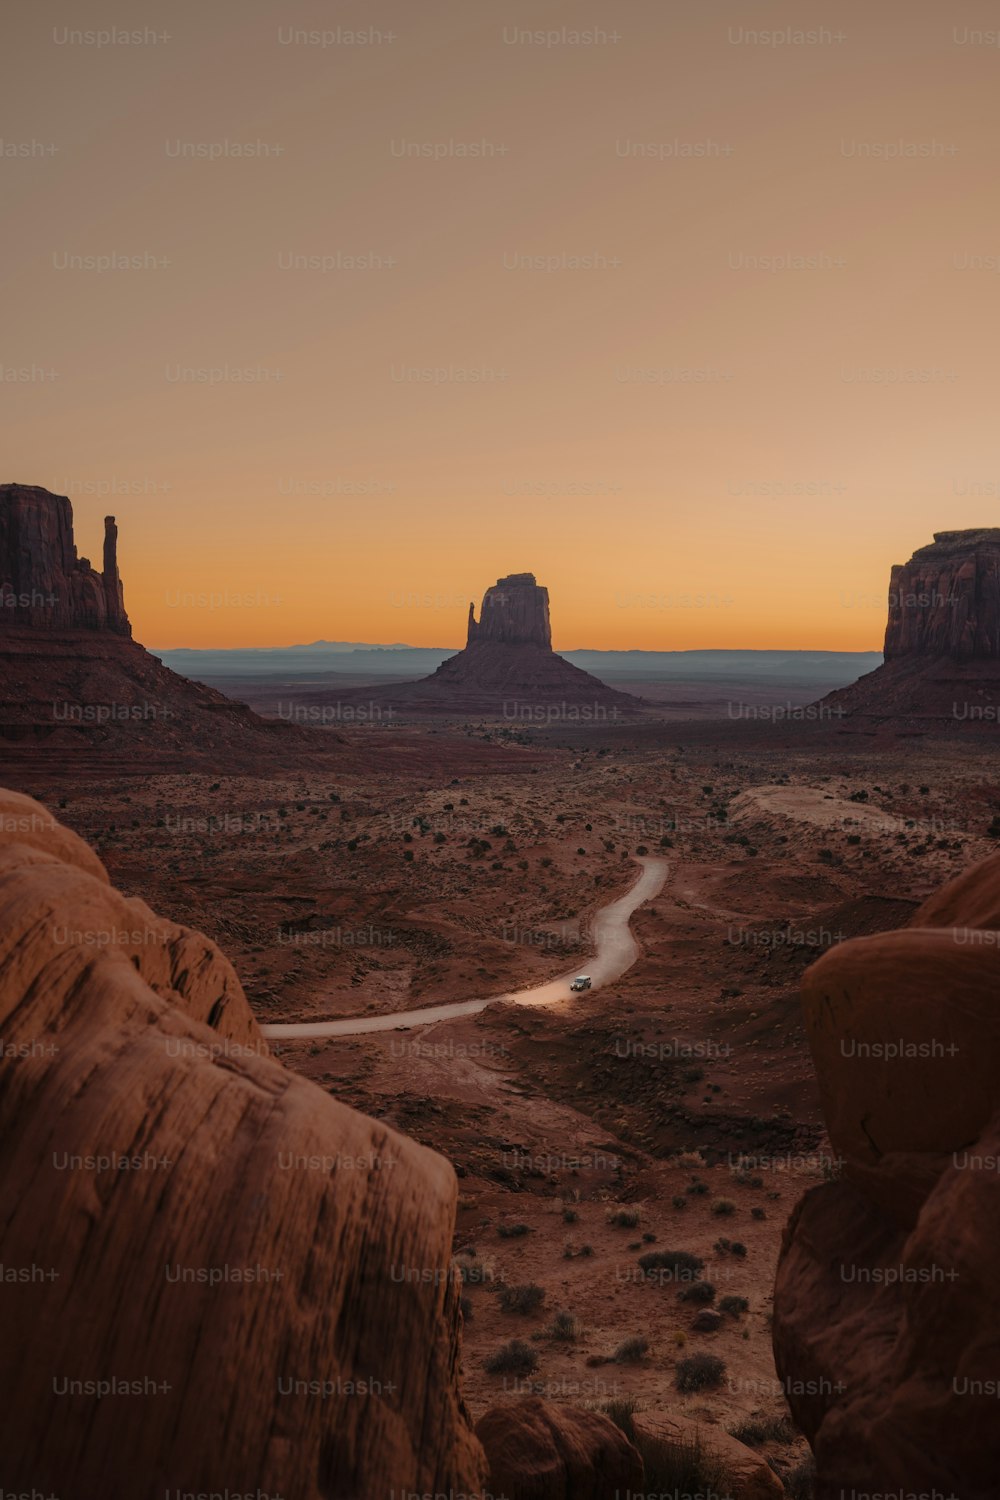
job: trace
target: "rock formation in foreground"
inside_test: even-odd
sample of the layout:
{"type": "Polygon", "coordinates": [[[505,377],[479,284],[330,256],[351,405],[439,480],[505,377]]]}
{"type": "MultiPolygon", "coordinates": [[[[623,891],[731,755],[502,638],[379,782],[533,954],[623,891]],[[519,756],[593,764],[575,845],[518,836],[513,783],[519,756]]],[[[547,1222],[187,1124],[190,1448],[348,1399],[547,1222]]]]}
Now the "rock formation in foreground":
{"type": "Polygon", "coordinates": [[[76,554],[71,501],[36,486],[0,484],[0,770],[9,777],[43,770],[71,775],[100,769],[131,773],[154,766],[175,770],[204,759],[215,769],[253,768],[259,760],[323,753],[334,745],[334,737],[296,726],[267,722],[219,692],[178,676],[133,640],[117,564],[117,529],[114,517],[106,517],[102,573],[76,554]]]}
{"type": "Polygon", "coordinates": [[[478,623],[473,603],[469,607],[467,643],[462,651],[444,661],[431,676],[414,682],[338,695],[346,701],[351,696],[376,699],[391,706],[394,712],[484,713],[526,723],[567,722],[605,722],[642,709],[642,699],[616,690],[566,660],[552,649],[548,592],[531,573],[518,573],[499,579],[484,595],[478,623]]]}
{"type": "Polygon", "coordinates": [[[1000,1282],[1000,1007],[1000,856],[994,856],[950,883],[920,908],[906,929],[845,942],[824,955],[804,976],[803,1007],[834,1158],[843,1160],[842,1178],[807,1192],[786,1228],[775,1288],[774,1349],[794,1418],[814,1447],[820,1477],[816,1500],[838,1500],[843,1493],[951,1493],[959,1500],[993,1500],[1000,1471],[1000,1282]]]}
{"type": "Polygon", "coordinates": [[[6,1491],[117,1500],[179,1492],[258,1493],[312,1500],[388,1500],[393,1491],[477,1493],[486,1476],[485,1460],[462,1403],[457,1383],[459,1288],[449,1271],[458,1183],[446,1159],[345,1106],[271,1057],[232,968],[208,939],[155,916],[141,901],[120,896],[91,850],[30,797],[0,791],[0,1297],[3,1476],[6,1491]]]}
{"type": "MultiPolygon", "coordinates": [[[[198,1494],[285,1496],[297,1500],[392,1500],[427,1494],[488,1500],[614,1500],[651,1492],[642,1454],[688,1451],[703,1431],[689,1419],[636,1413],[628,1436],[604,1414],[523,1395],[484,1412],[474,1432],[460,1390],[462,1280],[452,1259],[458,1180],[445,1158],[334,1099],[270,1055],[233,968],[211,941],[115,891],[97,855],[34,799],[0,788],[0,1383],[3,1492],[107,1500],[198,1494]]],[[[703,1438],[725,1467],[731,1500],[774,1500],[782,1487],[758,1455],[713,1428],[703,1438]]]]}
{"type": "Polygon", "coordinates": [[[866,721],[886,721],[914,727],[991,724],[995,729],[1000,715],[1000,527],[938,532],[933,543],[917,550],[907,564],[892,567],[883,665],[854,684],[822,699],[834,715],[866,721]]]}

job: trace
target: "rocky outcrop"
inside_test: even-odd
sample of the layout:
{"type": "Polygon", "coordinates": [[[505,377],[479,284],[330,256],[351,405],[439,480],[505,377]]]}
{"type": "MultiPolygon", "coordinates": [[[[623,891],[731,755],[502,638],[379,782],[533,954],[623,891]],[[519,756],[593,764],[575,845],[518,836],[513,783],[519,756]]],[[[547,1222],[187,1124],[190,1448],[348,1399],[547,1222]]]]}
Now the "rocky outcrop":
{"type": "MultiPolygon", "coordinates": [[[[528,724],[602,723],[643,709],[642,699],[613,689],[552,650],[548,592],[530,572],[503,577],[484,594],[479,622],[470,603],[466,648],[444,661],[432,675],[420,681],[337,693],[340,702],[374,702],[391,713],[485,714],[528,724]]],[[[326,695],[313,692],[309,701],[320,705],[326,695]]]]}
{"type": "Polygon", "coordinates": [[[852,720],[861,720],[861,727],[885,726],[897,732],[925,732],[929,728],[969,732],[970,727],[987,725],[993,734],[1000,719],[1000,527],[935,533],[934,543],[917,550],[907,564],[892,567],[883,664],[850,686],[831,693],[819,705],[844,732],[852,732],[852,720]]]}
{"type": "Polygon", "coordinates": [[[933,543],[917,550],[908,563],[892,567],[884,654],[887,661],[906,656],[947,657],[959,662],[974,660],[1000,660],[1000,528],[936,532],[933,543]]]}
{"type": "Polygon", "coordinates": [[[997,855],[951,883],[922,907],[906,929],[845,943],[827,953],[804,976],[803,1007],[834,1153],[843,1159],[843,1178],[806,1193],[786,1229],[775,1289],[774,1343],[776,1362],[796,1421],[814,1447],[819,1475],[816,1500],[831,1500],[845,1491],[951,1491],[961,1500],[989,1500],[1000,1468],[1000,1431],[995,1416],[1000,1383],[1000,1297],[996,1277],[1000,1211],[1000,1017],[996,1000],[1000,979],[1000,859],[997,855]]]}
{"type": "Polygon", "coordinates": [[[214,769],[253,769],[280,756],[301,762],[325,757],[340,740],[336,735],[300,725],[267,722],[221,693],[173,673],[132,639],[117,561],[117,528],[113,517],[106,517],[102,573],[76,554],[70,501],[38,487],[8,484],[0,486],[0,772],[7,780],[35,777],[40,769],[62,776],[99,771],[135,775],[156,767],[175,770],[210,760],[214,769]]]}
{"type": "Polygon", "coordinates": [[[643,1465],[639,1454],[616,1425],[600,1412],[571,1409],[534,1396],[488,1410],[476,1426],[476,1434],[484,1447],[489,1466],[488,1494],[508,1500],[621,1500],[630,1494],[638,1496],[643,1491],[643,1465]]]}
{"type": "Polygon", "coordinates": [[[97,572],[86,558],[78,557],[74,540],[72,507],[69,499],[34,486],[0,484],[0,618],[6,627],[53,631],[94,630],[129,637],[132,631],[125,608],[117,561],[117,530],[114,517],[105,517],[103,573],[97,572]]]}
{"type": "Polygon", "coordinates": [[[648,1455],[653,1447],[665,1454],[679,1467],[695,1453],[703,1455],[705,1465],[717,1468],[718,1478],[712,1480],[715,1495],[730,1500],[781,1500],[785,1492],[782,1483],[764,1458],[717,1426],[711,1426],[680,1415],[655,1412],[636,1412],[632,1416],[636,1442],[641,1452],[648,1455]]]}
{"type": "Polygon", "coordinates": [[[448,1267],[457,1196],[455,1175],[445,1159],[344,1106],[270,1057],[234,971],[212,943],[114,891],[96,855],[32,799],[3,791],[0,800],[0,1294],[3,1473],[7,1490],[117,1500],[177,1491],[282,1494],[310,1500],[387,1500],[403,1492],[477,1493],[486,1465],[458,1394],[459,1298],[448,1267]]]}
{"type": "Polygon", "coordinates": [[[468,643],[490,641],[509,646],[535,645],[547,650],[551,650],[551,633],[548,590],[538,585],[532,573],[521,573],[501,578],[484,593],[479,624],[475,623],[474,608],[470,603],[470,629],[468,643]]]}

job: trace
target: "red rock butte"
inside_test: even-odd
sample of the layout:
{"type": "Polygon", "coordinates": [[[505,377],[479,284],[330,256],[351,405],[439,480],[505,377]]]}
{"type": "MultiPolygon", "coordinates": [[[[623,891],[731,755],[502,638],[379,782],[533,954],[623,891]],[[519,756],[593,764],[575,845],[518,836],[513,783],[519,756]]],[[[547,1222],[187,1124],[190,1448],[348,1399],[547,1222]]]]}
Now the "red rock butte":
{"type": "Polygon", "coordinates": [[[822,703],[845,720],[857,718],[915,733],[926,729],[988,723],[995,729],[1000,715],[1000,527],[937,532],[932,543],[917,550],[906,564],[895,565],[891,570],[883,664],[850,686],[828,695],[822,703]]]}
{"type": "Polygon", "coordinates": [[[910,655],[946,657],[956,661],[1000,660],[1000,527],[935,533],[934,542],[917,550],[907,564],[894,566],[891,572],[888,619],[884,648],[886,661],[910,655]]]}
{"type": "Polygon", "coordinates": [[[398,711],[501,714],[506,718],[540,722],[547,718],[602,721],[644,708],[641,698],[616,690],[566,660],[552,649],[548,591],[529,572],[507,575],[486,590],[477,622],[474,605],[470,602],[466,647],[445,661],[427,678],[377,689],[363,689],[362,696],[380,699],[398,711]]]}
{"type": "Polygon", "coordinates": [[[327,752],[337,744],[336,735],[266,721],[219,692],[173,673],[132,638],[117,561],[117,529],[114,517],[106,517],[101,573],[76,552],[71,501],[38,486],[0,484],[0,768],[10,777],[43,769],[71,776],[101,768],[133,775],[152,768],[182,768],[208,757],[216,767],[250,767],[277,754],[327,752]]]}
{"type": "Polygon", "coordinates": [[[36,485],[0,484],[0,593],[3,605],[3,622],[9,627],[36,630],[105,630],[130,639],[131,633],[117,563],[117,528],[113,515],[105,518],[103,572],[98,573],[87,558],[79,558],[74,539],[72,505],[67,497],[54,495],[36,485]]]}

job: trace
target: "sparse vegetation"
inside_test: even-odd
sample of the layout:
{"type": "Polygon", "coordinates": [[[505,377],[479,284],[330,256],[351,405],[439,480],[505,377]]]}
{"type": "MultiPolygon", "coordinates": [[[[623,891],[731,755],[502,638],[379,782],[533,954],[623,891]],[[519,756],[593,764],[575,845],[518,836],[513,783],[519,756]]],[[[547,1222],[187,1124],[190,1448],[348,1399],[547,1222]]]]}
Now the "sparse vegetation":
{"type": "Polygon", "coordinates": [[[575,1342],[580,1336],[582,1332],[582,1325],[574,1315],[564,1309],[556,1313],[546,1332],[551,1339],[561,1342],[575,1342]]]}
{"type": "Polygon", "coordinates": [[[528,1315],[534,1313],[540,1308],[545,1298],[545,1289],[535,1283],[528,1283],[511,1286],[501,1287],[499,1297],[499,1303],[502,1311],[528,1315]]]}
{"type": "Polygon", "coordinates": [[[731,1436],[750,1447],[756,1447],[768,1442],[775,1442],[785,1444],[794,1441],[796,1434],[791,1422],[783,1415],[776,1416],[748,1417],[728,1429],[731,1436]]]}
{"type": "Polygon", "coordinates": [[[716,1289],[712,1283],[702,1280],[697,1280],[690,1283],[681,1290],[678,1295],[680,1300],[697,1304],[709,1304],[715,1299],[716,1289]]]}
{"type": "Polygon", "coordinates": [[[494,1375],[511,1375],[524,1378],[534,1373],[538,1367],[538,1355],[530,1345],[521,1340],[511,1340],[503,1345],[487,1358],[483,1365],[488,1373],[494,1375]]]}
{"type": "Polygon", "coordinates": [[[678,1362],[675,1373],[675,1383],[678,1390],[683,1393],[690,1393],[715,1388],[721,1384],[725,1371],[724,1361],[717,1356],[704,1353],[696,1353],[685,1358],[678,1362]]]}
{"type": "Polygon", "coordinates": [[[634,1336],[620,1343],[612,1359],[617,1363],[640,1363],[649,1351],[649,1343],[647,1339],[641,1336],[634,1336]]]}
{"type": "Polygon", "coordinates": [[[513,1238],[523,1236],[531,1232],[531,1226],[524,1223],[516,1223],[508,1225],[504,1224],[498,1225],[498,1233],[501,1238],[513,1238]]]}
{"type": "Polygon", "coordinates": [[[704,1260],[690,1252],[679,1250],[658,1250],[645,1253],[639,1257],[638,1264],[647,1277],[664,1280],[692,1281],[699,1275],[704,1266],[704,1260]]]}

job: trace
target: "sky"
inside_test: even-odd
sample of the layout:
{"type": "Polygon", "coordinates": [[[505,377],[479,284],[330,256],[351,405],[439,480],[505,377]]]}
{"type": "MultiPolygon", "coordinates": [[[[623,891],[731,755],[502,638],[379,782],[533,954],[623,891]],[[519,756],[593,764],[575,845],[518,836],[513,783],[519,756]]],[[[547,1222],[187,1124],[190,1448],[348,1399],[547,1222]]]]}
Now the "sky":
{"type": "Polygon", "coordinates": [[[9,0],[3,13],[0,403],[5,481],[39,484],[73,499],[79,551],[99,563],[103,515],[117,515],[126,602],[137,638],[154,647],[276,645],[321,639],[461,645],[468,605],[502,574],[531,570],[549,588],[556,649],[741,647],[864,650],[881,647],[890,567],[944,529],[997,524],[1000,483],[995,382],[1000,281],[1000,14],[987,2],[872,6],[869,0],[604,0],[292,0],[286,3],[9,0]]]}

